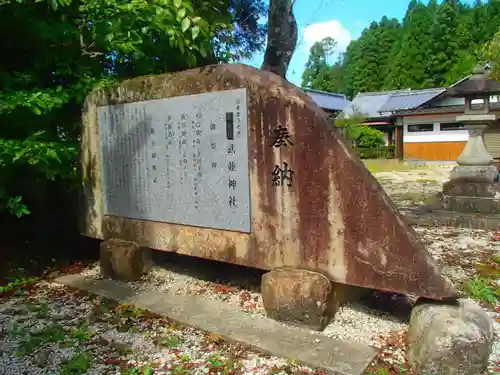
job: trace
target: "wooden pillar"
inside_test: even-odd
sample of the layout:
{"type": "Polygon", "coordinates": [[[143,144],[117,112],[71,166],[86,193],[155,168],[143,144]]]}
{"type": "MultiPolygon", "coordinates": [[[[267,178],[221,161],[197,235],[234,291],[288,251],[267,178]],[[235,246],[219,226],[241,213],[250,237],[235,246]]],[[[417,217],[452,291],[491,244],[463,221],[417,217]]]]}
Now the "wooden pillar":
{"type": "Polygon", "coordinates": [[[395,158],[398,159],[403,159],[403,152],[404,154],[403,145],[403,127],[401,126],[397,126],[396,124],[395,129],[395,158]]]}

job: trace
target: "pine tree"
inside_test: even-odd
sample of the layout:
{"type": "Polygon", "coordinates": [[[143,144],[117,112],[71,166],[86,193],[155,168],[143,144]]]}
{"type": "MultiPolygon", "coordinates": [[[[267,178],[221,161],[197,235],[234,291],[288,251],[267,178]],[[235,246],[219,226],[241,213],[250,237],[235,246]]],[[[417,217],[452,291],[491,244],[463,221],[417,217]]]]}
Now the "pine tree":
{"type": "Polygon", "coordinates": [[[486,18],[484,34],[485,34],[485,41],[491,40],[498,30],[500,26],[500,0],[489,0],[485,6],[486,18]]]}
{"type": "Polygon", "coordinates": [[[361,56],[356,65],[356,76],[354,82],[354,87],[356,92],[360,92],[377,91],[378,87],[382,87],[379,84],[380,77],[379,72],[378,39],[380,32],[378,23],[372,21],[372,23],[360,40],[360,52],[361,56]]]}
{"type": "Polygon", "coordinates": [[[470,12],[471,13],[470,17],[472,22],[471,21],[470,33],[472,37],[470,43],[483,44],[493,35],[487,31],[488,25],[488,18],[487,5],[483,4],[481,0],[476,0],[475,3],[470,12]]]}
{"type": "Polygon", "coordinates": [[[379,75],[377,82],[377,90],[381,90],[383,88],[385,79],[389,73],[392,61],[390,59],[395,43],[401,38],[401,25],[397,19],[388,19],[387,17],[383,17],[379,24],[379,31],[377,43],[379,59],[379,67],[378,71],[379,75]]]}
{"type": "Polygon", "coordinates": [[[441,86],[446,84],[446,78],[447,74],[457,62],[460,44],[457,38],[458,16],[458,8],[454,0],[445,1],[438,7],[434,22],[431,28],[431,36],[432,40],[431,47],[428,51],[431,64],[429,65],[427,73],[434,86],[441,86]]]}
{"type": "Polygon", "coordinates": [[[343,59],[342,68],[343,85],[344,93],[348,98],[353,98],[357,93],[354,82],[356,77],[357,67],[356,69],[357,63],[361,57],[361,48],[360,39],[351,41],[347,48],[346,52],[343,59]]]}
{"type": "Polygon", "coordinates": [[[385,87],[396,88],[419,88],[428,87],[431,83],[427,74],[428,69],[429,53],[431,46],[431,40],[429,30],[432,24],[432,17],[425,5],[419,3],[411,9],[406,18],[406,22],[403,26],[403,32],[400,50],[395,51],[392,68],[386,82],[385,87]]]}

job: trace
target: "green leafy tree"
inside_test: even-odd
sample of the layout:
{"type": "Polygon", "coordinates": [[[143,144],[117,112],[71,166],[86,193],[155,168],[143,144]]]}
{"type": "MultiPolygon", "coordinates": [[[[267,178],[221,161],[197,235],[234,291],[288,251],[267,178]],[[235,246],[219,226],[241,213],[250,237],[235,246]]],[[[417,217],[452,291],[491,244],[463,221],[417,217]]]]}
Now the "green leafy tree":
{"type": "Polygon", "coordinates": [[[471,51],[463,50],[458,53],[456,62],[451,68],[445,75],[445,81],[449,84],[457,81],[471,73],[473,69],[477,64],[478,60],[477,51],[471,51]]]}
{"type": "Polygon", "coordinates": [[[497,32],[494,36],[491,41],[488,42],[484,47],[482,51],[481,58],[483,62],[487,62],[491,63],[492,69],[490,73],[490,78],[495,79],[500,82],[500,27],[497,32]]]}
{"type": "Polygon", "coordinates": [[[345,94],[351,98],[360,92],[378,91],[384,88],[386,76],[389,74],[393,62],[391,58],[394,49],[400,38],[401,33],[400,29],[401,25],[396,19],[389,19],[384,16],[379,23],[373,21],[369,28],[365,29],[359,39],[350,43],[345,54],[342,66],[343,88],[345,94]]]}
{"type": "Polygon", "coordinates": [[[486,16],[480,20],[486,20],[484,24],[484,29],[481,30],[484,34],[484,39],[480,40],[483,42],[491,40],[495,34],[498,30],[500,23],[500,0],[488,0],[485,5],[485,10],[486,16]]]}
{"type": "Polygon", "coordinates": [[[397,49],[393,50],[390,59],[392,64],[388,74],[385,78],[384,87],[388,89],[399,88],[420,88],[427,87],[432,84],[428,76],[429,52],[432,41],[429,33],[432,23],[432,16],[424,5],[420,3],[414,2],[409,8],[403,25],[401,43],[397,49]]]}
{"type": "Polygon", "coordinates": [[[356,86],[355,86],[357,70],[357,62],[361,59],[362,53],[360,39],[350,42],[344,55],[341,69],[342,73],[343,81],[343,92],[347,97],[352,99],[358,92],[356,86]]]}
{"type": "Polygon", "coordinates": [[[46,2],[4,2],[0,8],[0,26],[5,35],[0,44],[5,55],[0,64],[0,135],[3,139],[0,205],[18,216],[28,211],[19,197],[21,188],[15,176],[24,170],[24,176],[33,183],[32,191],[39,189],[35,183],[42,184],[46,180],[55,179],[74,172],[74,163],[67,163],[75,156],[79,125],[79,108],[85,96],[91,89],[118,79],[135,75],[157,73],[202,64],[213,59],[212,39],[215,33],[229,27],[218,14],[219,22],[212,26],[195,12],[190,2],[178,0],[171,2],[138,0],[130,2],[86,0],[82,1],[53,0],[46,2]]]}
{"type": "Polygon", "coordinates": [[[44,1],[0,0],[0,28],[4,36],[0,42],[4,57],[0,62],[0,220],[10,214],[20,217],[39,210],[40,215],[62,210],[70,211],[76,203],[73,188],[76,184],[76,164],[80,127],[80,116],[83,100],[90,90],[133,76],[171,72],[198,66],[248,57],[254,52],[261,51],[267,28],[259,20],[267,11],[263,0],[112,0],[104,2],[99,0],[50,0],[44,1]],[[48,208],[49,202],[60,202],[57,207],[48,208]]]}
{"type": "Polygon", "coordinates": [[[429,51],[430,53],[428,57],[430,62],[428,69],[428,74],[433,86],[440,86],[448,84],[453,82],[447,82],[446,77],[448,73],[457,62],[461,43],[457,36],[457,31],[459,19],[458,14],[458,8],[455,2],[451,1],[445,1],[438,7],[433,24],[430,30],[432,41],[429,51]]]}
{"type": "Polygon", "coordinates": [[[360,46],[359,44],[361,58],[356,63],[354,85],[354,92],[364,92],[377,91],[380,86],[379,67],[381,63],[379,59],[378,40],[380,33],[380,28],[377,22],[372,22],[369,28],[365,30],[360,40],[360,46]]]}
{"type": "Polygon", "coordinates": [[[377,80],[377,90],[383,89],[385,85],[385,77],[387,77],[391,69],[393,63],[391,59],[392,53],[395,47],[401,38],[401,25],[397,19],[388,19],[387,17],[383,17],[379,24],[379,34],[377,39],[378,45],[379,64],[378,68],[379,76],[377,80]]]}
{"type": "Polygon", "coordinates": [[[333,55],[337,44],[336,41],[329,37],[327,37],[320,41],[314,43],[310,50],[310,54],[302,76],[302,87],[330,92],[334,92],[340,89],[340,72],[337,63],[335,68],[328,64],[328,58],[333,55]]]}
{"type": "Polygon", "coordinates": [[[470,43],[481,44],[487,41],[492,35],[488,28],[488,19],[487,4],[485,4],[480,0],[475,0],[474,6],[469,10],[470,16],[470,26],[471,26],[469,30],[471,39],[470,38],[470,43]]]}

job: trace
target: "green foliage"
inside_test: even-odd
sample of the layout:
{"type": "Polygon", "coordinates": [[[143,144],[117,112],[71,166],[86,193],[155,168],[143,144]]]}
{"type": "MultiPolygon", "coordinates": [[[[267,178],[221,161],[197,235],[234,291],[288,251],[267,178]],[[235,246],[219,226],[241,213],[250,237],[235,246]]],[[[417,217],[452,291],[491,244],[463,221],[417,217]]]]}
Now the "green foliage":
{"type": "Polygon", "coordinates": [[[441,86],[448,83],[445,78],[447,74],[457,62],[460,43],[457,33],[457,29],[459,21],[458,7],[454,4],[450,2],[443,2],[438,8],[434,17],[434,21],[431,27],[430,31],[432,43],[429,52],[427,69],[435,86],[441,86]]]}
{"type": "Polygon", "coordinates": [[[89,370],[92,365],[92,354],[89,352],[81,352],[75,354],[70,358],[62,363],[61,375],[76,375],[85,374],[89,370]]]}
{"type": "Polygon", "coordinates": [[[24,204],[20,195],[15,195],[16,191],[10,190],[12,183],[16,179],[16,175],[23,172],[29,174],[30,179],[34,186],[42,184],[46,181],[53,181],[57,178],[67,184],[68,188],[74,187],[76,183],[76,171],[74,163],[76,153],[75,148],[71,146],[67,146],[63,143],[43,141],[42,137],[43,133],[40,131],[22,140],[8,140],[0,138],[0,208],[20,218],[25,215],[30,213],[26,205],[24,204]]]}
{"type": "Polygon", "coordinates": [[[492,257],[492,261],[500,265],[500,255],[493,255],[492,257]]]}
{"type": "Polygon", "coordinates": [[[482,279],[473,279],[468,281],[466,286],[468,294],[472,297],[478,300],[490,303],[496,303],[499,296],[499,292],[498,287],[496,291],[490,280],[482,279]]]}
{"type": "Polygon", "coordinates": [[[354,85],[353,89],[357,92],[364,92],[377,91],[384,85],[384,81],[390,70],[391,64],[390,56],[394,43],[398,40],[400,26],[399,22],[395,19],[390,20],[385,17],[378,23],[373,21],[368,29],[363,32],[358,44],[360,58],[355,65],[356,68],[350,73],[354,75],[353,81],[354,85]]]}
{"type": "MultiPolygon", "coordinates": [[[[153,369],[149,366],[145,366],[147,367],[139,368],[134,366],[130,366],[126,368],[121,370],[121,375],[149,375],[153,373],[153,369]]],[[[175,371],[171,372],[175,374],[175,371]]]]}
{"type": "Polygon", "coordinates": [[[395,154],[394,146],[388,146],[366,147],[359,146],[354,148],[356,152],[361,159],[393,159],[395,154]]]}
{"type": "Polygon", "coordinates": [[[389,89],[392,88],[422,88],[431,85],[427,70],[429,57],[427,53],[423,53],[423,51],[430,51],[430,47],[432,40],[429,31],[433,24],[432,15],[428,8],[424,4],[416,3],[408,12],[403,27],[400,31],[402,39],[400,45],[394,45],[392,53],[389,59],[393,61],[393,64],[389,70],[388,74],[385,78],[384,87],[389,89]]]}
{"type": "Polygon", "coordinates": [[[164,347],[171,349],[179,347],[182,343],[182,339],[181,341],[178,337],[172,336],[167,336],[163,337],[160,337],[155,340],[158,345],[164,347]]]}
{"type": "Polygon", "coordinates": [[[352,117],[339,119],[335,120],[335,126],[342,128],[344,136],[353,143],[354,147],[365,148],[379,148],[385,145],[383,132],[368,126],[359,125],[365,121],[361,115],[356,115],[352,117]]]}
{"type": "Polygon", "coordinates": [[[497,33],[494,36],[491,41],[486,44],[481,52],[482,52],[481,58],[485,61],[489,61],[492,65],[492,69],[490,77],[500,82],[500,26],[497,33]]]}
{"type": "Polygon", "coordinates": [[[263,0],[112,0],[104,2],[97,0],[0,0],[0,27],[4,35],[0,43],[4,57],[0,62],[0,221],[23,218],[23,228],[45,233],[49,222],[54,222],[59,232],[65,232],[60,223],[76,228],[73,221],[67,220],[68,216],[75,217],[77,177],[76,165],[80,128],[80,117],[83,100],[90,91],[130,77],[176,71],[198,66],[244,57],[261,50],[267,29],[258,20],[267,12],[263,0]]]}
{"type": "Polygon", "coordinates": [[[329,57],[333,55],[337,44],[337,42],[331,38],[327,37],[320,41],[313,44],[310,50],[310,54],[302,76],[302,87],[317,90],[329,92],[340,92],[341,80],[339,68],[340,64],[338,63],[331,65],[328,62],[329,57]]]}
{"type": "Polygon", "coordinates": [[[26,293],[25,288],[38,282],[40,278],[28,276],[23,268],[18,268],[14,269],[11,276],[5,278],[6,282],[2,282],[2,285],[0,285],[0,297],[5,294],[9,293],[13,293],[17,295],[22,295],[26,293]]]}
{"type": "Polygon", "coordinates": [[[440,1],[432,0],[428,2],[413,0],[409,5],[402,22],[384,17],[378,22],[373,22],[364,30],[359,38],[350,43],[341,61],[336,64],[335,74],[326,75],[320,68],[309,72],[303,84],[319,81],[319,87],[333,87],[333,91],[345,93],[349,98],[355,97],[356,93],[406,88],[429,88],[449,85],[469,74],[478,61],[498,61],[500,40],[498,35],[494,38],[495,33],[499,32],[500,20],[500,1],[476,2],[471,6],[462,1],[440,1]]]}
{"type": "Polygon", "coordinates": [[[22,356],[33,353],[36,350],[41,346],[47,343],[56,343],[61,341],[65,339],[66,333],[63,327],[59,324],[52,324],[41,329],[34,331],[27,332],[21,328],[16,335],[22,337],[16,354],[19,356],[22,356]]]}
{"type": "Polygon", "coordinates": [[[390,367],[392,368],[385,367],[381,367],[383,368],[378,368],[373,370],[370,374],[371,375],[404,375],[409,373],[410,372],[407,368],[403,367],[396,367],[398,368],[390,367]]]}
{"type": "Polygon", "coordinates": [[[221,21],[213,26],[194,12],[191,1],[135,0],[131,2],[87,0],[52,0],[47,3],[22,1],[4,2],[0,8],[0,23],[6,36],[0,43],[6,56],[0,64],[0,181],[0,210],[21,217],[31,212],[23,197],[27,191],[45,191],[50,180],[66,185],[68,192],[76,186],[75,158],[78,139],[79,109],[86,94],[92,89],[132,75],[163,72],[170,64],[176,69],[199,65],[211,53],[213,36],[219,30],[227,29],[229,24],[221,21]],[[168,55],[177,57],[171,62],[166,60],[168,55]]]}
{"type": "Polygon", "coordinates": [[[360,126],[355,129],[354,135],[352,135],[356,142],[356,145],[360,147],[371,148],[382,147],[384,144],[383,132],[379,130],[372,128],[368,126],[360,126]]]}

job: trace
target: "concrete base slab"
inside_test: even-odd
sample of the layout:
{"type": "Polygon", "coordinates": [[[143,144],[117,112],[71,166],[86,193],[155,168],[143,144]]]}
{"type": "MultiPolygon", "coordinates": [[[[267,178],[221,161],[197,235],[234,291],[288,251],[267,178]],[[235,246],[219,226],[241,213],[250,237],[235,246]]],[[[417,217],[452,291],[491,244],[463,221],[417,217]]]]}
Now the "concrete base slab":
{"type": "Polygon", "coordinates": [[[68,275],[57,278],[54,282],[86,291],[107,298],[133,304],[137,307],[165,316],[180,323],[198,328],[210,332],[214,332],[229,341],[239,343],[256,350],[272,355],[292,359],[302,364],[321,369],[327,374],[334,375],[361,375],[373,359],[376,353],[375,349],[363,344],[332,339],[301,328],[289,327],[272,320],[249,315],[243,312],[239,312],[222,302],[210,300],[197,296],[181,296],[163,292],[148,292],[140,293],[128,287],[111,280],[91,280],[79,275],[68,275]]]}

